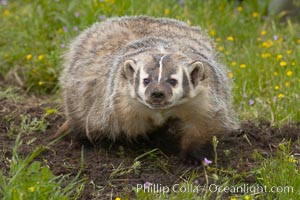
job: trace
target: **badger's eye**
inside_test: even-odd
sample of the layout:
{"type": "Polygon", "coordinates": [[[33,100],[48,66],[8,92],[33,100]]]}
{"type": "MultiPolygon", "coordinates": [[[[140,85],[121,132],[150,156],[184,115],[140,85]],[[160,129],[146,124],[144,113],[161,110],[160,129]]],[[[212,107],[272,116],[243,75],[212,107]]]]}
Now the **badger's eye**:
{"type": "Polygon", "coordinates": [[[177,85],[178,81],[175,79],[170,79],[169,78],[168,83],[172,85],[173,87],[177,85]]]}
{"type": "Polygon", "coordinates": [[[146,87],[151,81],[149,80],[151,79],[146,78],[142,80],[144,81],[143,82],[146,87]]]}

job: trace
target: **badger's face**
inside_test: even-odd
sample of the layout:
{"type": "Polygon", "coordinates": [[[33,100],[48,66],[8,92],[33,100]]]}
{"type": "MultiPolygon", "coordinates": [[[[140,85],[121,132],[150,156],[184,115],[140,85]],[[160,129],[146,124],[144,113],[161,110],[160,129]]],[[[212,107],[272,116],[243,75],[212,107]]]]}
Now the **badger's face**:
{"type": "Polygon", "coordinates": [[[164,109],[181,104],[185,102],[196,95],[195,91],[200,81],[205,80],[205,71],[204,64],[198,61],[194,61],[182,55],[176,54],[144,54],[129,59],[124,62],[124,77],[130,82],[131,97],[135,98],[148,107],[152,109],[164,109]]]}

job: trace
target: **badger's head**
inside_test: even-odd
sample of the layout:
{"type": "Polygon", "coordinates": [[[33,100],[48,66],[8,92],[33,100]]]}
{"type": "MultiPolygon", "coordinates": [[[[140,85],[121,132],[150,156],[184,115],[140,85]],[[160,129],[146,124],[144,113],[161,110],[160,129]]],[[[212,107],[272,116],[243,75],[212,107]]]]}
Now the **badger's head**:
{"type": "Polygon", "coordinates": [[[129,83],[131,97],[139,100],[143,104],[152,109],[164,109],[184,103],[189,99],[194,97],[201,86],[200,82],[205,80],[207,78],[206,69],[206,64],[200,61],[195,61],[181,54],[156,53],[148,54],[150,52],[131,57],[123,62],[123,74],[129,83]]]}

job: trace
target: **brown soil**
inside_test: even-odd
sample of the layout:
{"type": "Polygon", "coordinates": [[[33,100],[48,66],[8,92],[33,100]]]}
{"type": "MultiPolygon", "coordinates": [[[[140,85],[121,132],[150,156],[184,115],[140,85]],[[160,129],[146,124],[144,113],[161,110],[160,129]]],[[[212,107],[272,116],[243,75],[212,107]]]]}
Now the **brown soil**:
{"type": "MultiPolygon", "coordinates": [[[[95,199],[114,198],[120,194],[133,196],[132,187],[147,182],[159,183],[163,185],[169,186],[182,181],[182,177],[190,175],[185,171],[196,167],[183,164],[180,159],[176,156],[178,152],[177,143],[178,140],[173,134],[171,138],[165,131],[159,131],[147,140],[143,139],[130,143],[124,140],[120,140],[113,143],[110,141],[104,141],[94,147],[86,141],[77,141],[69,137],[65,137],[49,147],[48,150],[44,151],[37,159],[48,164],[55,175],[66,174],[76,175],[80,169],[81,157],[81,152],[83,151],[84,166],[82,172],[82,177],[88,178],[88,180],[82,194],[81,199],[95,199]],[[122,174],[118,173],[116,174],[112,173],[119,167],[125,169],[130,169],[137,157],[141,164],[141,169],[137,172],[132,171],[122,174]],[[156,150],[152,153],[139,158],[143,153],[148,152],[157,147],[162,150],[156,150]]],[[[218,167],[235,169],[240,172],[248,171],[258,164],[257,159],[253,159],[252,153],[256,149],[263,155],[270,155],[274,154],[279,143],[285,140],[292,140],[292,151],[299,153],[300,148],[299,145],[300,125],[292,124],[286,125],[281,128],[272,127],[267,123],[263,123],[256,125],[250,122],[243,122],[240,131],[219,138],[218,151],[218,167]]],[[[0,167],[4,173],[7,173],[8,165],[6,158],[11,158],[16,134],[11,133],[12,128],[20,126],[21,119],[20,114],[26,114],[39,119],[45,114],[45,107],[58,108],[60,103],[42,103],[49,101],[44,98],[27,97],[24,99],[16,101],[5,99],[0,99],[0,167]]],[[[47,145],[51,142],[52,137],[64,121],[64,117],[62,112],[50,115],[46,119],[49,124],[45,132],[22,133],[23,145],[19,148],[20,155],[25,156],[30,154],[39,144],[47,145]]],[[[200,166],[197,181],[200,183],[205,183],[202,169],[200,166]]],[[[253,182],[253,177],[245,177],[244,181],[253,182]]]]}

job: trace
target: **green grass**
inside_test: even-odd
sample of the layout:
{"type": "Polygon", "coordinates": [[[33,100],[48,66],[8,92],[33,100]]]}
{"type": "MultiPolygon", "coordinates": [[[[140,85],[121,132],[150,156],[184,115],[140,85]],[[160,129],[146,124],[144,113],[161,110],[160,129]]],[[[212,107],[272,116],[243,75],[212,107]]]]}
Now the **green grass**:
{"type": "MultiPolygon", "coordinates": [[[[266,17],[266,8],[268,1],[248,1],[239,7],[234,1],[220,0],[201,1],[197,0],[186,1],[183,7],[176,0],[169,1],[152,0],[138,1],[130,0],[124,1],[120,0],[54,1],[47,0],[23,1],[7,1],[7,5],[0,5],[0,74],[13,84],[21,86],[29,92],[43,94],[47,93],[54,94],[59,90],[57,82],[61,69],[61,56],[71,39],[93,23],[112,16],[135,15],[148,15],[160,17],[170,17],[185,21],[193,25],[202,27],[214,39],[216,48],[220,53],[220,58],[230,69],[229,75],[234,81],[233,89],[234,105],[240,120],[268,121],[275,125],[280,125],[291,122],[300,122],[300,103],[299,99],[300,83],[300,24],[293,22],[279,23],[278,19],[266,17]]],[[[55,190],[58,198],[67,199],[70,189],[64,190],[59,186],[64,177],[54,177],[48,167],[38,162],[30,162],[40,150],[36,150],[32,155],[25,159],[19,159],[15,151],[10,166],[11,172],[7,175],[1,175],[0,184],[2,198],[13,199],[17,195],[32,199],[36,198],[46,199],[51,192],[55,190]],[[26,179],[25,176],[33,173],[37,175],[26,179]],[[46,179],[41,182],[40,177],[45,175],[46,179]],[[20,184],[15,181],[22,177],[20,184]],[[31,193],[31,187],[35,187],[35,191],[31,193]],[[40,186],[35,185],[39,179],[40,186]]],[[[256,156],[263,163],[254,171],[259,179],[258,183],[268,187],[281,184],[289,177],[289,185],[293,186],[295,192],[300,190],[299,170],[294,162],[287,162],[286,157],[290,156],[289,149],[281,149],[275,159],[256,156]]],[[[243,184],[243,175],[231,170],[223,170],[211,167],[206,170],[206,175],[213,179],[217,177],[216,183],[223,186],[243,184]]],[[[206,187],[202,197],[196,197],[194,193],[170,194],[170,195],[136,192],[137,197],[148,199],[156,198],[185,199],[189,198],[200,199],[211,197],[222,198],[223,193],[211,194],[206,187]]],[[[21,118],[22,124],[17,131],[25,132],[46,129],[47,123],[44,118],[37,119],[25,115],[21,118]]],[[[289,193],[267,193],[254,195],[253,198],[281,199],[297,198],[289,193]]],[[[133,164],[132,168],[123,168],[120,164],[111,176],[139,170],[139,165],[133,164]]],[[[12,88],[0,92],[0,98],[20,99],[12,88]]],[[[182,184],[193,183],[193,176],[186,178],[182,184]]],[[[236,199],[246,199],[244,195],[238,195],[236,199]]],[[[51,109],[45,112],[52,112],[51,109]]],[[[299,196],[299,192],[294,194],[299,196]]]]}
{"type": "Polygon", "coordinates": [[[300,185],[299,166],[297,166],[297,161],[290,152],[290,142],[284,142],[279,145],[277,150],[277,154],[275,158],[264,158],[258,154],[257,155],[262,162],[259,168],[254,171],[257,173],[257,178],[259,183],[265,187],[269,194],[265,196],[267,200],[276,199],[300,199],[300,185]],[[277,185],[279,187],[273,187],[277,185]]]}
{"type": "Polygon", "coordinates": [[[63,199],[64,200],[70,199],[71,195],[75,200],[80,192],[79,188],[83,185],[83,179],[78,179],[80,174],[79,172],[73,179],[69,179],[68,175],[54,176],[48,166],[38,161],[33,161],[36,157],[42,153],[47,147],[38,146],[31,154],[24,158],[22,158],[18,153],[18,149],[22,142],[20,139],[20,135],[18,135],[11,160],[9,160],[9,171],[7,175],[5,175],[0,172],[0,198],[4,200],[13,200],[26,199],[39,200],[43,199],[48,200],[48,199],[59,200],[63,199]],[[61,185],[65,185],[64,187],[61,185]]]}

